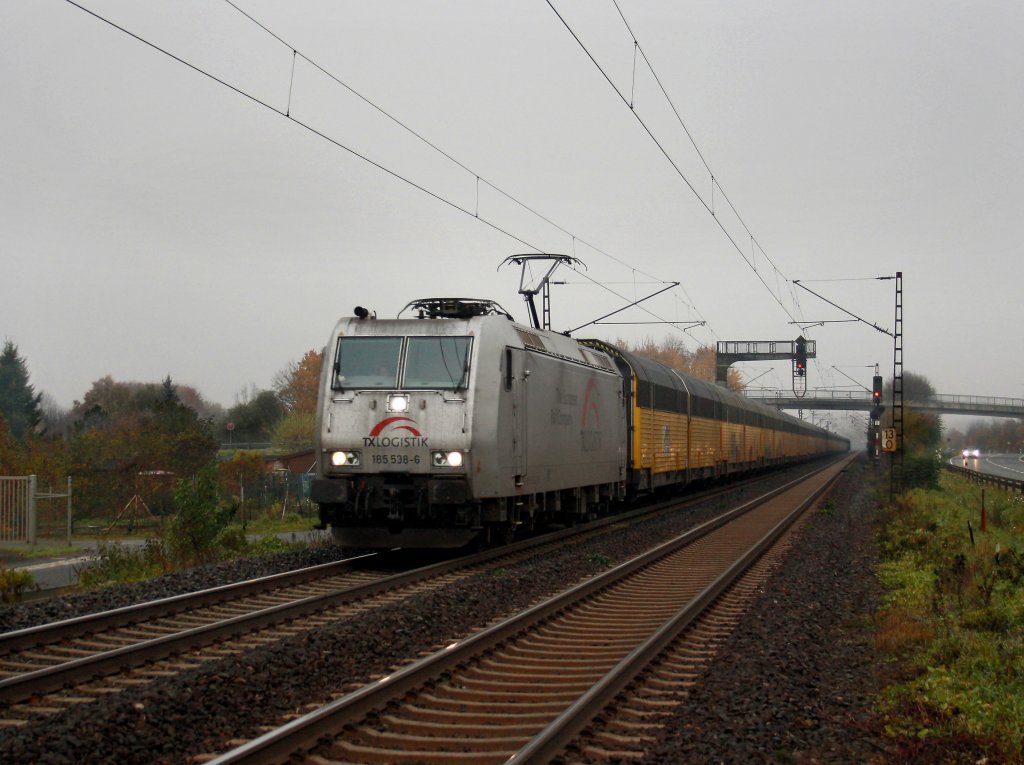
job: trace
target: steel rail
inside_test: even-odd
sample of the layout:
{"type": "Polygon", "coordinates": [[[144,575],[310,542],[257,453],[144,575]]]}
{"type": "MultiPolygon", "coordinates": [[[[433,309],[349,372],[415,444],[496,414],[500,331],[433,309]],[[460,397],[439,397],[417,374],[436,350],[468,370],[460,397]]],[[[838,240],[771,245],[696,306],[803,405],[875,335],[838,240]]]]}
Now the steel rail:
{"type": "MultiPolygon", "coordinates": [[[[192,609],[216,605],[245,597],[317,580],[380,554],[372,553],[346,559],[188,593],[168,597],[26,628],[0,633],[0,657],[28,648],[61,642],[67,639],[182,613],[192,609]]],[[[465,556],[454,562],[435,564],[439,573],[463,566],[479,565],[493,558],[525,551],[537,546],[553,543],[580,533],[580,526],[544,534],[470,556],[465,556]]],[[[758,478],[699,493],[682,501],[674,499],[596,520],[587,524],[586,530],[600,530],[610,525],[699,501],[764,479],[758,478]]]]}
{"type": "MultiPolygon", "coordinates": [[[[602,519],[582,527],[568,528],[476,554],[425,566],[334,592],[310,596],[79,658],[0,679],[0,704],[12,704],[43,694],[188,650],[205,646],[321,611],[473,566],[480,565],[587,532],[596,531],[624,520],[660,512],[680,503],[676,500],[602,519]]],[[[347,562],[334,562],[299,570],[117,609],[8,633],[0,637],[0,656],[9,645],[8,652],[41,644],[51,644],[72,635],[79,636],[183,612],[196,605],[215,605],[237,597],[267,591],[283,582],[294,584],[315,579],[347,562]],[[290,581],[289,577],[297,574],[300,581],[290,581]]],[[[706,494],[686,500],[686,504],[708,498],[706,494]]]]}
{"type": "Polygon", "coordinates": [[[507,763],[547,763],[569,745],[603,709],[659,655],[688,628],[761,557],[784,536],[787,531],[816,500],[826,491],[845,469],[845,466],[812,490],[803,501],[782,519],[754,546],[722,573],[695,598],[646,640],[638,646],[564,712],[509,759],[507,763]]]}
{"type": "MultiPolygon", "coordinates": [[[[679,500],[671,500],[598,520],[581,527],[571,527],[472,555],[418,568],[334,592],[310,596],[94,654],[0,679],[0,704],[13,704],[41,694],[54,692],[74,684],[123,671],[127,668],[228,639],[432,578],[513,555],[622,522],[678,508],[748,484],[744,482],[679,500]]],[[[197,605],[215,605],[240,596],[270,590],[284,582],[294,584],[311,581],[344,564],[372,556],[363,556],[349,561],[335,562],[159,600],[16,631],[0,635],[0,656],[4,646],[30,647],[127,625],[150,619],[177,614],[197,605]]]]}
{"type": "Polygon", "coordinates": [[[26,648],[58,642],[74,637],[173,615],[196,608],[215,605],[247,596],[259,594],[286,586],[293,586],[329,576],[334,571],[352,567],[353,563],[371,558],[376,554],[368,554],[234,583],[131,605],[26,628],[0,633],[0,657],[26,648]]]}
{"type": "Polygon", "coordinates": [[[397,697],[445,674],[474,657],[528,630],[538,623],[680,548],[685,547],[836,464],[840,460],[832,460],[816,470],[735,508],[684,533],[642,554],[503,621],[397,670],[344,696],[209,761],[209,765],[260,765],[288,762],[294,753],[311,749],[326,736],[339,733],[356,719],[380,707],[384,699],[397,697]]]}

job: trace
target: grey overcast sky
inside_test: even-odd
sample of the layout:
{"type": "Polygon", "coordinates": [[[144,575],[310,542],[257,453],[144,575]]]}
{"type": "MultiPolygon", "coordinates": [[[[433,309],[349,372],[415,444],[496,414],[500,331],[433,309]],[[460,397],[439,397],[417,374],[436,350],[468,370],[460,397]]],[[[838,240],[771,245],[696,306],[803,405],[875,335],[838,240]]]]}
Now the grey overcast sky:
{"type": "MultiPolygon", "coordinates": [[[[894,282],[869,279],[904,272],[904,369],[928,376],[939,392],[1024,397],[1021,213],[1024,205],[1024,5],[1017,0],[865,0],[861,2],[617,0],[634,34],[715,176],[716,187],[666,105],[611,0],[554,0],[553,4],[635,110],[634,115],[545,1],[375,2],[234,0],[287,46],[222,0],[81,0],[82,5],[293,118],[273,112],[61,0],[0,0],[0,336],[16,341],[37,387],[67,407],[100,377],[155,382],[168,375],[229,407],[243,387],[270,387],[275,372],[325,342],[335,320],[359,304],[391,317],[417,296],[491,297],[525,322],[516,270],[497,267],[506,256],[536,249],[579,256],[591,281],[565,270],[553,292],[554,328],[570,329],[622,306],[624,299],[660,290],[659,279],[682,284],[644,305],[664,320],[708,322],[680,335],[691,348],[719,340],[792,339],[800,332],[790,321],[829,322],[806,330],[820,351],[808,374],[810,387],[869,385],[874,363],[891,376],[892,340],[862,323],[830,323],[848,317],[786,280],[796,280],[886,330],[894,326],[894,282]],[[414,139],[332,78],[337,78],[461,163],[462,168],[414,139]],[[351,153],[356,152],[442,198],[442,202],[351,153]],[[680,171],[676,171],[635,117],[649,124],[680,171]],[[722,189],[746,225],[742,227],[722,200],[722,189]],[[543,216],[532,215],[476,176],[543,216]],[[740,245],[735,249],[704,203],[740,245]]],[[[663,325],[590,326],[577,336],[662,338],[677,331],[663,325]]],[[[754,385],[788,387],[790,366],[778,363],[754,385]]],[[[747,363],[740,370],[749,380],[772,366],[747,363]]],[[[641,321],[651,316],[634,308],[614,320],[641,321]]]]}

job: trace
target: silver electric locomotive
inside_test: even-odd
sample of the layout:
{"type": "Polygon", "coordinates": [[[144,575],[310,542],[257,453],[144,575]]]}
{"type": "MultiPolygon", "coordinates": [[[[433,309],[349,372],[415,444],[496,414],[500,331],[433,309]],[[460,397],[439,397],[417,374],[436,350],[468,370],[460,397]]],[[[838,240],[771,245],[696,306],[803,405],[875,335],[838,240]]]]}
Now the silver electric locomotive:
{"type": "Polygon", "coordinates": [[[316,474],[311,495],[320,506],[321,524],[330,524],[338,543],[355,547],[459,547],[476,540],[507,541],[520,529],[548,522],[569,522],[589,518],[626,494],[627,442],[624,380],[607,354],[558,333],[521,326],[492,301],[444,298],[414,301],[394,320],[377,319],[361,308],[337,324],[327,344],[318,405],[316,474]]]}

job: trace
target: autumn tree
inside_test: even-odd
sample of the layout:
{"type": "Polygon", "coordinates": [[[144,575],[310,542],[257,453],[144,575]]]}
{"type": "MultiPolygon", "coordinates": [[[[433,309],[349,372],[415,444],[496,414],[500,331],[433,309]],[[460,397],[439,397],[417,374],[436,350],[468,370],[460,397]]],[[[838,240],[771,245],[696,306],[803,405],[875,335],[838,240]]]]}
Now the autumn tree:
{"type": "Polygon", "coordinates": [[[708,346],[701,346],[694,352],[690,367],[688,371],[696,377],[711,382],[715,381],[717,355],[716,350],[708,346]]]}
{"type": "MultiPolygon", "coordinates": [[[[717,352],[712,346],[699,346],[693,353],[686,348],[681,338],[667,335],[659,345],[650,336],[633,345],[626,341],[619,339],[615,344],[628,351],[657,361],[665,365],[709,382],[715,382],[717,352]]],[[[742,390],[744,386],[737,370],[730,369],[727,377],[728,387],[732,390],[742,390]]]]}
{"type": "Polygon", "coordinates": [[[70,409],[61,405],[51,396],[44,392],[41,399],[42,421],[44,433],[66,439],[70,438],[73,430],[74,417],[70,409]]]}
{"type": "MultiPolygon", "coordinates": [[[[0,475],[36,475],[39,487],[63,486],[67,476],[67,445],[59,429],[50,430],[48,434],[44,433],[43,393],[37,394],[29,383],[26,362],[20,357],[13,342],[7,341],[0,356],[0,475]]],[[[40,520],[45,522],[46,502],[39,507],[40,520]]]]}
{"type": "Polygon", "coordinates": [[[22,440],[40,423],[42,416],[41,403],[42,393],[35,393],[34,388],[29,382],[29,376],[25,360],[19,355],[17,347],[12,340],[7,339],[0,355],[0,415],[6,420],[8,428],[15,439],[22,440]]]}
{"type": "Polygon", "coordinates": [[[224,407],[218,403],[207,401],[197,389],[189,385],[175,384],[175,390],[178,400],[184,405],[195,412],[201,418],[216,423],[224,419],[225,413],[224,407]]]}
{"type": "Polygon", "coordinates": [[[285,412],[273,390],[256,390],[254,386],[252,390],[243,391],[236,399],[236,404],[227,411],[227,419],[234,424],[233,438],[238,441],[261,442],[269,442],[274,428],[285,412]]]}
{"type": "Polygon", "coordinates": [[[235,450],[230,459],[218,462],[217,467],[218,478],[221,486],[230,494],[238,496],[242,486],[253,483],[263,476],[265,472],[265,463],[262,454],[257,451],[235,450]]]}
{"type": "Polygon", "coordinates": [[[301,451],[313,447],[315,432],[315,415],[324,353],[309,349],[298,363],[291,362],[275,376],[274,387],[279,401],[286,413],[275,426],[272,436],[272,442],[275,450],[286,453],[301,451]]]}
{"type": "Polygon", "coordinates": [[[179,478],[190,477],[213,458],[218,447],[210,423],[178,399],[176,387],[169,376],[161,383],[120,383],[107,376],[95,382],[82,401],[75,404],[75,431],[69,446],[69,468],[76,477],[76,505],[85,514],[108,515],[115,508],[123,506],[140,488],[140,476],[164,475],[179,478]]]}
{"type": "Polygon", "coordinates": [[[291,362],[274,377],[274,389],[280,402],[286,413],[314,413],[316,408],[323,358],[323,351],[308,350],[298,363],[291,362]]]}
{"type": "Polygon", "coordinates": [[[0,413],[0,475],[18,475],[22,473],[22,455],[17,443],[4,417],[0,413]]]}
{"type": "Polygon", "coordinates": [[[313,448],[315,441],[315,414],[311,413],[296,412],[288,415],[281,419],[277,424],[272,435],[272,443],[275,451],[282,454],[289,454],[306,450],[313,448]]]}
{"type": "Polygon", "coordinates": [[[946,446],[954,451],[959,451],[966,447],[977,447],[987,453],[1021,453],[1024,449],[1024,419],[999,418],[990,420],[974,420],[968,424],[965,431],[952,429],[946,432],[946,446]]]}
{"type": "MultiPolygon", "coordinates": [[[[937,486],[941,467],[938,452],[942,445],[943,424],[938,415],[923,412],[914,408],[913,403],[927,402],[935,396],[935,389],[925,376],[906,371],[902,374],[902,384],[904,404],[903,419],[904,483],[908,488],[937,486]]],[[[883,392],[883,401],[892,401],[892,383],[890,379],[883,392]]],[[[889,406],[883,417],[884,427],[891,427],[893,414],[889,406]]]]}
{"type": "MultiPolygon", "coordinates": [[[[903,425],[903,434],[905,451],[933,452],[941,448],[943,427],[940,416],[922,412],[914,409],[913,403],[924,403],[935,397],[935,389],[928,379],[922,375],[907,371],[902,374],[902,382],[904,406],[903,425]]],[[[883,392],[883,402],[892,402],[892,381],[889,380],[883,392]]],[[[884,416],[884,420],[891,424],[893,415],[889,407],[884,416]]]]}

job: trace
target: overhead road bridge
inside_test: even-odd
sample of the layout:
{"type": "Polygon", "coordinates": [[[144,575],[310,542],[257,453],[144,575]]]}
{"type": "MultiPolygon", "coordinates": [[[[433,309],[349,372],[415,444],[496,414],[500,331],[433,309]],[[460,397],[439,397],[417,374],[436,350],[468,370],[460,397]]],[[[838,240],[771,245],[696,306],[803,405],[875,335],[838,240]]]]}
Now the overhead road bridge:
{"type": "MultiPolygon", "coordinates": [[[[795,396],[792,391],[762,389],[743,392],[749,399],[784,409],[870,411],[874,405],[871,391],[810,390],[802,397],[795,396]]],[[[937,394],[926,400],[904,399],[904,405],[918,412],[999,417],[1024,418],[1024,399],[966,395],[937,394]]]]}

